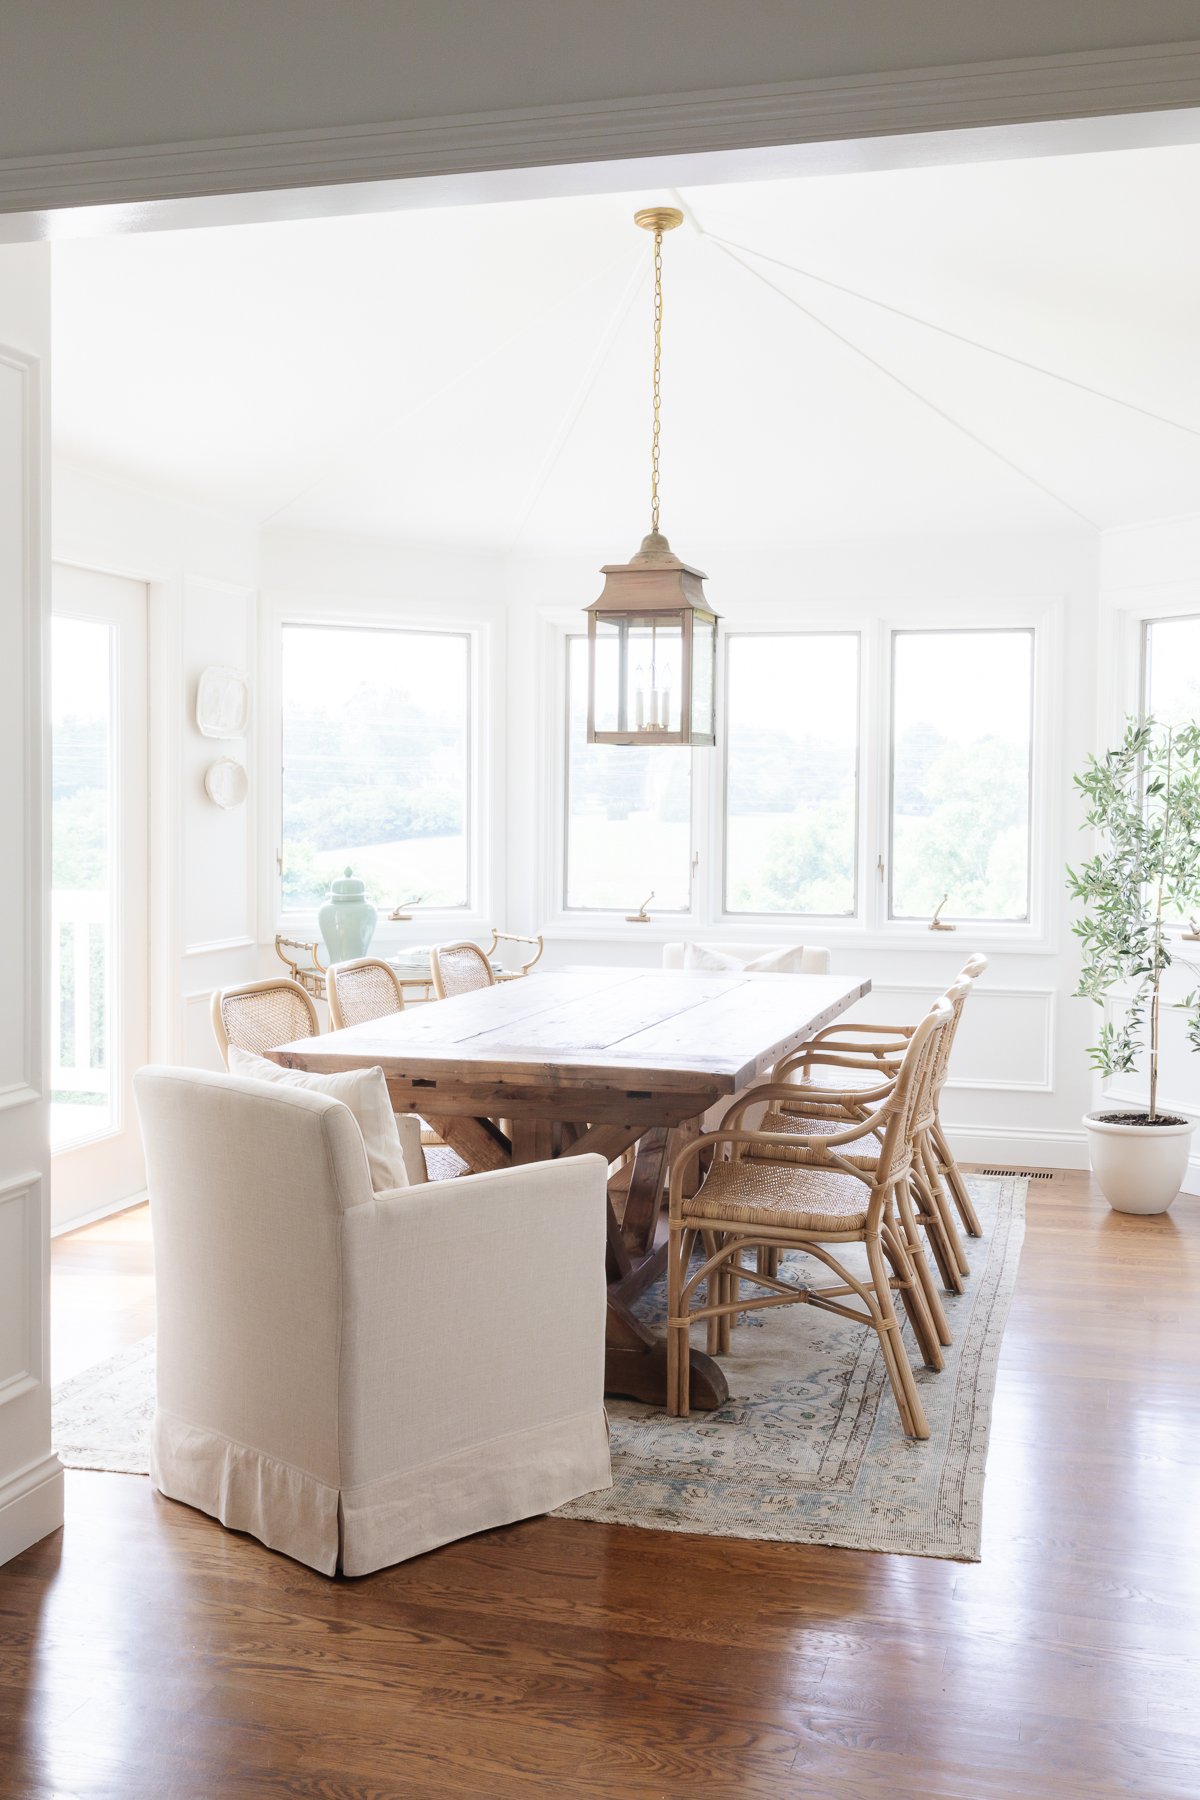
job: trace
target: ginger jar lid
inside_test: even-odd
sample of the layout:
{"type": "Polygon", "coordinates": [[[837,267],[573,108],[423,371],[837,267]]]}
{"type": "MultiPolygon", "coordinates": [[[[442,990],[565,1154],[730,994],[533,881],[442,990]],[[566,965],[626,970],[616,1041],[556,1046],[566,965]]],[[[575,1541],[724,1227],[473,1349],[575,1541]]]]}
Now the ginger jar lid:
{"type": "Polygon", "coordinates": [[[330,898],[335,901],[344,901],[361,900],[365,897],[366,889],[365,881],[353,876],[352,868],[348,867],[344,871],[343,877],[335,879],[330,883],[330,898]]]}

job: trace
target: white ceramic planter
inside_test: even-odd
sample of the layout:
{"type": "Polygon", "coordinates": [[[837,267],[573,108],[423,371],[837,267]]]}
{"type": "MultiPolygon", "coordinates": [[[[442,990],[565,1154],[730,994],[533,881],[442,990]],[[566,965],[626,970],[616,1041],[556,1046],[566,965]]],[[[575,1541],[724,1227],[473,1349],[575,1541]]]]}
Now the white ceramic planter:
{"type": "Polygon", "coordinates": [[[1165,1213],[1178,1193],[1186,1170],[1191,1137],[1197,1125],[1190,1121],[1172,1125],[1133,1125],[1108,1122],[1086,1114],[1083,1121],[1088,1134],[1091,1167],[1104,1194],[1114,1209],[1126,1213],[1147,1215],[1165,1213]]]}

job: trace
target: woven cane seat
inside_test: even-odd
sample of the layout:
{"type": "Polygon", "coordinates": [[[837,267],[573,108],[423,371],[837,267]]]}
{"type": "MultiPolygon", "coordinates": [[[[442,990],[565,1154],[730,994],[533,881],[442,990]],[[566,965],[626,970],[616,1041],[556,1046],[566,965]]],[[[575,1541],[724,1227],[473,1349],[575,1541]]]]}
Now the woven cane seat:
{"type": "Polygon", "coordinates": [[[683,1218],[688,1225],[722,1221],[738,1225],[819,1233],[864,1230],[871,1188],[855,1177],[835,1171],[746,1159],[736,1162],[714,1162],[696,1196],[683,1202],[683,1218]]]}
{"type": "Polygon", "coordinates": [[[469,1166],[450,1146],[443,1144],[431,1144],[423,1146],[423,1153],[429,1182],[437,1182],[457,1178],[470,1172],[469,1166]]]}
{"type": "Polygon", "coordinates": [[[809,1088],[837,1089],[851,1091],[862,1089],[868,1090],[882,1087],[894,1081],[894,1072],[881,1066],[875,1069],[825,1065],[815,1065],[804,1071],[804,1079],[796,1077],[792,1084],[803,1090],[809,1088]]]}

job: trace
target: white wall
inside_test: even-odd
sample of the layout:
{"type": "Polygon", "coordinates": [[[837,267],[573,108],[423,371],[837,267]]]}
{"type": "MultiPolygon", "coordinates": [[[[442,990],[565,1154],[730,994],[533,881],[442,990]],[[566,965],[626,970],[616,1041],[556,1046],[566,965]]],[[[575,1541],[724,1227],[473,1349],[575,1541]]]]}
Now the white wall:
{"type": "Polygon", "coordinates": [[[215,986],[255,977],[259,970],[256,886],[259,868],[254,798],[257,775],[253,721],[257,641],[258,531],[250,524],[163,498],[72,464],[58,462],[54,470],[54,553],[56,560],[134,577],[149,583],[150,757],[151,1057],[219,1067],[208,1011],[209,995],[215,986]],[[195,724],[196,686],[204,667],[219,663],[247,672],[252,682],[252,723],[247,740],[219,741],[202,736],[195,724]],[[251,801],[237,810],[221,811],[208,799],[202,782],[210,762],[226,754],[245,763],[251,778],[251,801]]]}
{"type": "Polygon", "coordinates": [[[50,319],[49,257],[43,246],[0,251],[0,768],[0,868],[0,942],[4,950],[0,974],[0,1564],[62,1523],[62,1472],[51,1449],[48,1293],[49,1176],[44,957],[48,908],[47,784],[43,644],[48,575],[48,480],[50,319]]]}
{"type": "MultiPolygon", "coordinates": [[[[909,929],[872,934],[836,925],[806,934],[832,945],[835,970],[870,973],[876,991],[860,1013],[884,1019],[911,1018],[929,993],[945,985],[971,951],[982,946],[993,960],[963,1027],[955,1077],[945,1110],[963,1153],[973,1158],[1047,1166],[1086,1166],[1081,1117],[1092,1097],[1085,1047],[1092,1022],[1086,1004],[1070,998],[1078,966],[1060,874],[1075,834],[1065,801],[1071,777],[1091,746],[1095,714],[1097,537],[1086,530],[1061,533],[800,544],[791,558],[717,546],[676,545],[707,568],[709,597],[729,625],[770,620],[794,627],[886,619],[898,624],[1023,622],[1041,608],[1053,687],[1043,777],[1052,801],[1047,842],[1046,918],[1043,932],[976,933],[962,926],[951,939],[909,929]]],[[[598,565],[612,555],[613,547],[587,556],[508,558],[504,569],[510,608],[510,684],[508,917],[512,930],[538,929],[546,916],[543,770],[549,753],[541,722],[556,681],[557,654],[546,655],[547,619],[586,605],[600,592],[598,565]]],[[[664,939],[683,935],[678,922],[635,927],[618,921],[600,928],[562,924],[547,947],[547,967],[582,961],[657,963],[664,939]]],[[[727,938],[796,941],[795,927],[725,927],[727,938]]]]}

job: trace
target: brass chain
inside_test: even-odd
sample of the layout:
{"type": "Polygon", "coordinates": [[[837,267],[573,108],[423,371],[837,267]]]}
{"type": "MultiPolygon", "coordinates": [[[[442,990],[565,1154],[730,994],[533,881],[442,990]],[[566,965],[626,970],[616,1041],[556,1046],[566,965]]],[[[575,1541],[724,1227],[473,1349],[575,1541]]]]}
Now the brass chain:
{"type": "Polygon", "coordinates": [[[662,251],[663,231],[657,228],[654,235],[654,344],[653,367],[653,415],[651,477],[651,526],[653,532],[658,533],[660,510],[659,495],[661,411],[662,274],[662,251]]]}

